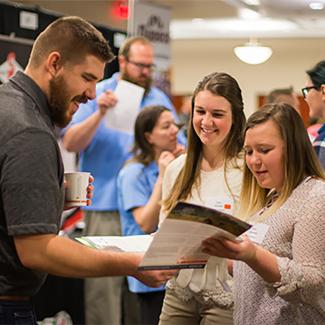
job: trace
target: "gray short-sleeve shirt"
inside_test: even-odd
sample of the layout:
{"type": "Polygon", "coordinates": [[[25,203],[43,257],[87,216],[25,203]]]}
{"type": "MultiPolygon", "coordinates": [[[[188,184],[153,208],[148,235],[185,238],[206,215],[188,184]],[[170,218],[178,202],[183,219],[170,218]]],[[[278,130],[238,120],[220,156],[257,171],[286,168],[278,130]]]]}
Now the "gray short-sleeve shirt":
{"type": "Polygon", "coordinates": [[[46,274],[26,269],[21,263],[18,257],[13,240],[13,236],[55,233],[59,232],[60,220],[64,202],[63,183],[63,168],[59,148],[54,133],[54,128],[50,118],[50,113],[45,96],[39,87],[26,75],[20,72],[7,83],[0,87],[0,189],[1,193],[0,212],[0,295],[35,295],[45,279],[46,274]]]}

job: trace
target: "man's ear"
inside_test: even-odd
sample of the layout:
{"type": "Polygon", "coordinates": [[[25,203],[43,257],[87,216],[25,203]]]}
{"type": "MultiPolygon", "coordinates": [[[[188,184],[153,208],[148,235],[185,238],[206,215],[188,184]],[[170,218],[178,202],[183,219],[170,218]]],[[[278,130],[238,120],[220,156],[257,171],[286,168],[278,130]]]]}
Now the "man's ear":
{"type": "Polygon", "coordinates": [[[47,71],[51,74],[52,77],[56,76],[57,72],[62,68],[62,60],[61,56],[59,52],[58,52],[55,51],[50,53],[46,61],[46,67],[47,71]]]}
{"type": "Polygon", "coordinates": [[[118,58],[120,69],[122,71],[124,70],[126,65],[127,61],[126,57],[123,55],[119,55],[118,58]]]}

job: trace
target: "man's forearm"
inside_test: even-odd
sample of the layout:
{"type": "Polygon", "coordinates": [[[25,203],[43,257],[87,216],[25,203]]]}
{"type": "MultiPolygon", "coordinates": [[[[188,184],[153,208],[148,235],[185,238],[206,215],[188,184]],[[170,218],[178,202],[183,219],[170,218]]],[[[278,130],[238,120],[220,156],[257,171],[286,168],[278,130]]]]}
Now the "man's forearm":
{"type": "Polygon", "coordinates": [[[53,235],[35,235],[33,236],[23,236],[14,238],[19,257],[23,265],[28,268],[60,276],[69,277],[96,277],[105,276],[128,275],[134,275],[142,257],[132,254],[124,253],[117,253],[106,250],[99,250],[86,247],[70,239],[53,235]]]}
{"type": "Polygon", "coordinates": [[[66,132],[63,138],[63,144],[66,150],[72,152],[79,152],[85,150],[92,140],[95,134],[103,116],[99,110],[98,110],[85,120],[77,124],[71,126],[66,132]]]}

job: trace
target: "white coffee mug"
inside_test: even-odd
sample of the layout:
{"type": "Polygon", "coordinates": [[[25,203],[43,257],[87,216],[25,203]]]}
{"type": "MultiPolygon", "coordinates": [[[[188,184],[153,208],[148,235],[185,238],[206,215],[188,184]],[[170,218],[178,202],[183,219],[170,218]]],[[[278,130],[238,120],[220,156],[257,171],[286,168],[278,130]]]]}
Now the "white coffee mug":
{"type": "Polygon", "coordinates": [[[88,172],[66,172],[64,175],[66,184],[65,185],[65,207],[70,207],[87,206],[87,189],[89,185],[89,181],[90,173],[88,172]]]}

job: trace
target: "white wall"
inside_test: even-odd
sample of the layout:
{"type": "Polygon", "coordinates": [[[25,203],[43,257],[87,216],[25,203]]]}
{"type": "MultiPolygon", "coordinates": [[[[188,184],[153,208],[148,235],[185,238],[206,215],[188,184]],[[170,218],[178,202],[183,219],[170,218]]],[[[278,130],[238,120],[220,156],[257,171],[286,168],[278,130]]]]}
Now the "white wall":
{"type": "Polygon", "coordinates": [[[259,94],[265,94],[274,88],[293,86],[297,92],[303,87],[306,79],[305,70],[310,68],[319,61],[325,58],[325,39],[269,39],[261,40],[262,43],[273,48],[273,54],[269,61],[259,65],[250,65],[243,63],[236,58],[232,50],[236,46],[243,44],[245,40],[232,40],[176,40],[172,42],[172,85],[174,94],[183,94],[192,92],[199,80],[205,75],[213,71],[227,72],[237,79],[241,87],[243,93],[246,115],[251,114],[257,107],[256,99],[259,94]]]}
{"type": "MultiPolygon", "coordinates": [[[[243,91],[245,109],[247,116],[257,108],[256,98],[260,94],[267,94],[272,88],[293,86],[298,92],[305,84],[305,70],[311,67],[317,62],[325,58],[325,38],[303,39],[292,39],[263,39],[259,40],[264,44],[272,47],[274,52],[270,60],[263,64],[254,66],[240,62],[233,53],[233,47],[244,44],[247,40],[241,39],[178,40],[173,40],[171,44],[172,52],[172,90],[175,95],[180,95],[191,93],[200,79],[205,75],[214,71],[221,71],[229,73],[237,79],[243,91]]],[[[44,8],[67,14],[79,15],[86,19],[119,29],[126,29],[126,21],[114,21],[109,12],[111,0],[84,1],[72,0],[62,1],[46,0],[17,0],[26,4],[37,4],[44,8]]],[[[182,8],[182,12],[186,17],[186,9],[182,8]]]]}

